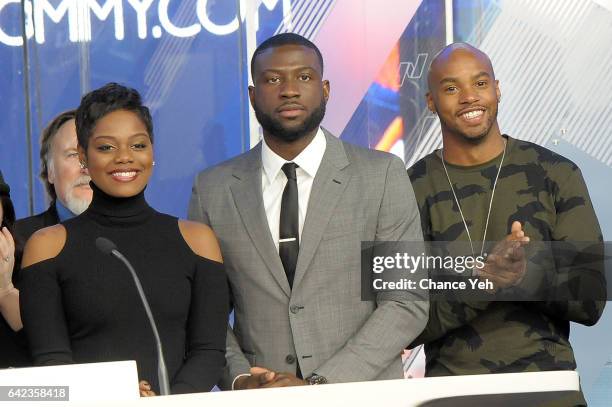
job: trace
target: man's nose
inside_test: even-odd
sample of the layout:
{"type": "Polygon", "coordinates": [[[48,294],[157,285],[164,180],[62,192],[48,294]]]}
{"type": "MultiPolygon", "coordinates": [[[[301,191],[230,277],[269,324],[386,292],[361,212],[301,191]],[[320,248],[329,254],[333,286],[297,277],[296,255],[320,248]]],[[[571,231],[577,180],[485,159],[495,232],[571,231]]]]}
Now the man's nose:
{"type": "Polygon", "coordinates": [[[293,80],[290,79],[283,82],[281,86],[281,96],[286,98],[290,98],[299,96],[300,92],[299,87],[297,81],[293,80]]]}
{"type": "Polygon", "coordinates": [[[468,88],[468,89],[462,91],[460,95],[460,103],[473,103],[479,100],[479,96],[477,92],[472,89],[468,88]]]}

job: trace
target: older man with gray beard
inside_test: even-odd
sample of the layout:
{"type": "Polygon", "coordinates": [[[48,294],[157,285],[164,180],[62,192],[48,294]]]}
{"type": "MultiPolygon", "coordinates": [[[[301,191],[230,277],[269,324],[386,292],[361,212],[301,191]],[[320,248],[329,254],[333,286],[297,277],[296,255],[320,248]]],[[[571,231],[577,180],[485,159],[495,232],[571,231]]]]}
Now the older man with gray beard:
{"type": "Polygon", "coordinates": [[[75,110],[70,110],[59,115],[52,120],[42,133],[40,154],[41,168],[40,176],[51,199],[51,203],[48,209],[43,213],[19,220],[15,224],[15,228],[18,238],[25,242],[33,233],[42,228],[56,224],[71,218],[83,212],[90,204],[92,197],[92,191],[89,185],[90,178],[85,168],[81,168],[78,156],[75,122],[75,110]]]}

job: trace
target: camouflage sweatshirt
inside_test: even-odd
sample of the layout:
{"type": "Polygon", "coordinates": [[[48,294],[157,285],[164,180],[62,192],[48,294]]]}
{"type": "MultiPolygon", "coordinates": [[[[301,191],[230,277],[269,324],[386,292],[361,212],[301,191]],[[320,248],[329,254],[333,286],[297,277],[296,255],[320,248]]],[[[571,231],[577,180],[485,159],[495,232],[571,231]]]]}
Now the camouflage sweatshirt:
{"type": "MultiPolygon", "coordinates": [[[[605,301],[584,301],[558,302],[457,302],[441,301],[431,302],[428,326],[411,346],[425,343],[427,376],[557,370],[573,370],[576,366],[569,339],[569,320],[590,326],[596,322],[602,314],[605,301]]],[[[519,221],[532,241],[602,241],[601,231],[579,168],[571,161],[538,145],[504,136],[507,140],[506,153],[495,192],[486,240],[502,240],[509,232],[513,221],[519,221]]],[[[469,240],[441,162],[439,150],[421,159],[408,170],[420,210],[425,240],[452,241],[469,240]]],[[[448,171],[473,239],[475,252],[479,253],[486,219],[491,193],[502,155],[478,166],[464,167],[447,164],[448,171]]]]}

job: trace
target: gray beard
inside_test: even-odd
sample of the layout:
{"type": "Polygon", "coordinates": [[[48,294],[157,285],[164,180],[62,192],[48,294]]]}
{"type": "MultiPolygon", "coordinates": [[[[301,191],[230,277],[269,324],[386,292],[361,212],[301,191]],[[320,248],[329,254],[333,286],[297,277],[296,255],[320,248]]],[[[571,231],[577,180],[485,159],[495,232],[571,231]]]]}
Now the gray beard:
{"type": "Polygon", "coordinates": [[[85,200],[72,197],[69,197],[67,202],[62,202],[66,208],[70,210],[74,215],[79,215],[85,211],[88,207],[90,205],[90,201],[85,200]]]}

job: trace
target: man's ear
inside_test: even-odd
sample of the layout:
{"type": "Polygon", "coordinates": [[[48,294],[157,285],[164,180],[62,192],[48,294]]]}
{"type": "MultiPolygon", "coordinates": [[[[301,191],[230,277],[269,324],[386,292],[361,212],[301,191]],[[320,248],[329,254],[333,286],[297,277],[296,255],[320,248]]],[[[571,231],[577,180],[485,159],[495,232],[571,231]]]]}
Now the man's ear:
{"type": "Polygon", "coordinates": [[[330,84],[329,80],[323,80],[323,95],[326,102],[328,101],[330,92],[330,84]]]}
{"type": "Polygon", "coordinates": [[[437,114],[437,112],[433,98],[431,94],[431,92],[427,92],[426,95],[426,100],[428,108],[433,114],[437,114]]]}
{"type": "Polygon", "coordinates": [[[255,91],[255,87],[251,85],[249,85],[248,88],[248,93],[251,106],[254,107],[255,105],[254,99],[255,97],[254,93],[255,91]]]}
{"type": "Polygon", "coordinates": [[[52,160],[48,160],[47,163],[47,180],[49,183],[50,184],[54,184],[55,182],[55,171],[54,166],[52,162],[52,160]]]}
{"type": "Polygon", "coordinates": [[[499,85],[499,81],[497,80],[495,80],[495,86],[496,90],[497,100],[499,102],[501,98],[501,91],[499,85]]]}

